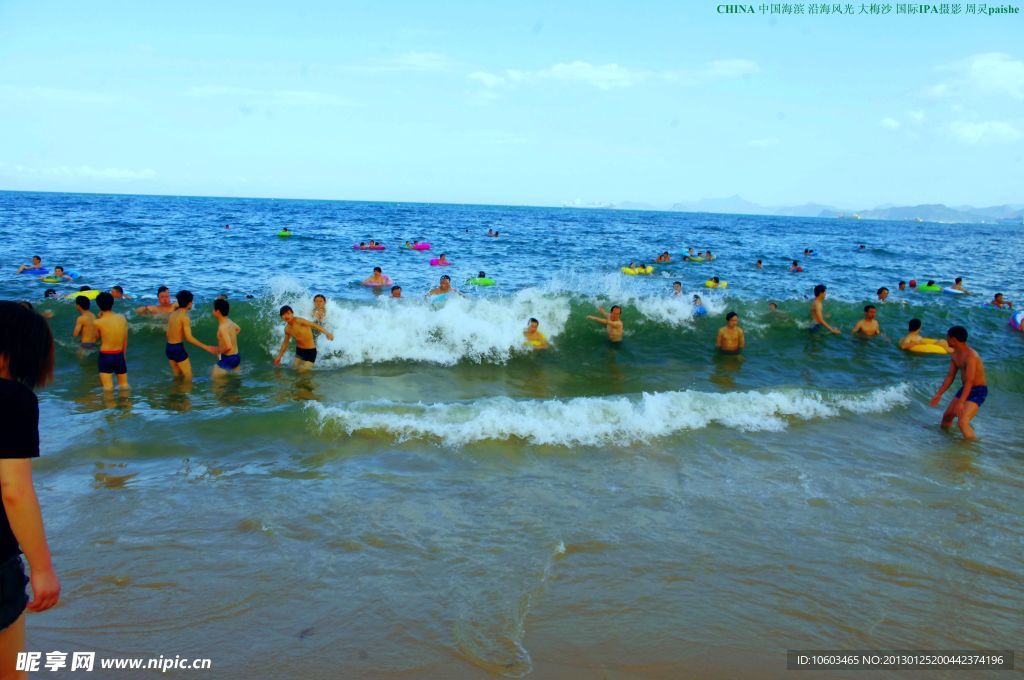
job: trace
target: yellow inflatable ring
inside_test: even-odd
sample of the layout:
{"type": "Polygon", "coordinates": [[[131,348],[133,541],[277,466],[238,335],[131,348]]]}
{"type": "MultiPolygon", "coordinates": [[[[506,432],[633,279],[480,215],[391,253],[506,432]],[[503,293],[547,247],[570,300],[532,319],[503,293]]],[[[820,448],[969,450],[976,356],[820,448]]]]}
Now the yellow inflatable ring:
{"type": "Polygon", "coordinates": [[[728,283],[727,281],[721,281],[716,284],[713,280],[710,279],[705,282],[705,286],[708,288],[723,288],[727,287],[728,283]]]}
{"type": "Polygon", "coordinates": [[[917,353],[934,354],[939,354],[948,356],[949,352],[944,348],[936,343],[935,339],[923,338],[924,342],[912,346],[907,349],[909,351],[917,353]]]}
{"type": "Polygon", "coordinates": [[[73,300],[80,296],[84,296],[88,299],[93,300],[103,291],[96,289],[92,289],[84,291],[77,291],[70,293],[66,294],[66,299],[73,300]]]}
{"type": "Polygon", "coordinates": [[[638,275],[651,274],[653,271],[653,266],[647,265],[649,266],[643,267],[634,268],[628,267],[622,267],[621,270],[623,274],[630,275],[638,275]]]}

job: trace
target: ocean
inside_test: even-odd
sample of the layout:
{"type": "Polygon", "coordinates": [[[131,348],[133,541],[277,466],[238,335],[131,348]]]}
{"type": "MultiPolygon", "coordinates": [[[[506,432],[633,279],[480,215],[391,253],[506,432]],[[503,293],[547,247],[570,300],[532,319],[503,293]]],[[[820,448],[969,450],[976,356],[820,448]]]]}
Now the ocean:
{"type": "Polygon", "coordinates": [[[1024,335],[1007,327],[1009,312],[983,307],[996,291],[1024,306],[1019,257],[1024,245],[1021,227],[552,208],[0,192],[0,295],[48,310],[58,345],[56,381],[40,391],[42,454],[34,466],[48,537],[64,590],[60,607],[29,618],[27,650],[96,651],[99,657],[210,657],[215,677],[487,678],[784,677],[787,649],[1009,649],[1019,640],[1024,599],[1024,453],[1019,428],[1024,406],[1024,335]],[[154,302],[159,285],[194,291],[193,331],[201,341],[214,343],[213,298],[223,292],[240,327],[241,371],[225,381],[209,380],[213,357],[190,346],[196,378],[191,388],[173,381],[165,358],[163,324],[131,310],[154,302]],[[937,428],[940,411],[927,405],[949,367],[944,357],[904,353],[895,345],[914,316],[932,338],[960,323],[986,363],[990,396],[974,421],[977,443],[937,428]],[[78,356],[73,303],[42,299],[47,287],[63,295],[81,286],[123,286],[135,300],[116,303],[130,317],[129,394],[102,394],[93,356],[78,356]],[[271,364],[283,337],[281,304],[308,318],[317,292],[328,296],[326,324],[335,340],[320,336],[316,369],[304,373],[271,364]],[[33,255],[82,273],[76,282],[52,286],[13,271],[33,255]],[[728,311],[738,312],[747,340],[742,357],[718,355],[713,340],[728,311]],[[882,285],[893,293],[877,314],[885,336],[865,341],[848,333],[882,285]],[[817,283],[829,285],[825,314],[843,336],[810,334],[808,306],[817,283]],[[626,338],[616,349],[587,314],[621,304],[626,338]],[[950,282],[959,275],[975,296],[896,291],[898,280],[950,282]],[[359,284],[376,265],[404,289],[399,301],[359,284]],[[535,352],[523,348],[522,329],[535,316],[553,348],[535,352]],[[620,273],[630,261],[649,263],[667,249],[675,260],[644,277],[620,273]],[[461,293],[439,302],[423,298],[444,272],[461,293]],[[717,254],[714,262],[680,262],[690,246],[717,254]],[[701,294],[709,314],[695,318],[688,296],[701,294]],[[387,244],[383,253],[352,250],[371,238],[387,244]],[[498,283],[491,288],[466,283],[481,270],[498,283]],[[428,253],[398,247],[413,238],[433,244],[428,253]],[[454,263],[445,269],[428,265],[442,252],[454,263]],[[723,290],[704,287],[711,275],[729,282],[723,290]],[[670,295],[678,279],[688,295],[670,295]]]}

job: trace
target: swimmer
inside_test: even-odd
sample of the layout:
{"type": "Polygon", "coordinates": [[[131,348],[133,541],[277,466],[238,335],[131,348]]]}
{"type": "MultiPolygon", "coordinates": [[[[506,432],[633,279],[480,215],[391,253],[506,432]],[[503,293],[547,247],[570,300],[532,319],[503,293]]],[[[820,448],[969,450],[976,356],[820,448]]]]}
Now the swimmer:
{"type": "Polygon", "coordinates": [[[65,273],[63,266],[55,266],[53,273],[49,275],[45,276],[40,279],[41,280],[48,278],[53,277],[60,279],[63,281],[70,281],[74,278],[65,273]]]}
{"type": "Polygon", "coordinates": [[[811,329],[811,332],[817,332],[822,329],[826,329],[833,334],[840,334],[841,330],[830,325],[825,321],[823,311],[823,302],[827,293],[827,287],[823,284],[818,284],[814,289],[814,293],[815,297],[811,304],[810,313],[811,320],[814,324],[811,329]]]}
{"type": "Polygon", "coordinates": [[[227,375],[232,372],[237,371],[240,365],[240,356],[237,341],[237,337],[241,329],[235,322],[228,318],[230,307],[228,301],[219,298],[214,301],[212,314],[218,322],[217,340],[218,344],[214,352],[219,358],[212,370],[211,377],[215,379],[227,375]]]}
{"type": "MultiPolygon", "coordinates": [[[[325,321],[327,311],[326,306],[326,297],[322,294],[316,294],[313,299],[314,308],[311,315],[317,323],[323,325],[325,321]]],[[[379,268],[375,268],[375,271],[379,271],[379,268]]]]}
{"type": "Polygon", "coordinates": [[[95,327],[96,317],[90,310],[90,300],[84,296],[77,296],[75,302],[79,316],[76,322],[73,332],[73,337],[80,338],[80,349],[82,353],[88,352],[96,349],[98,335],[95,327]]]}
{"type": "Polygon", "coordinates": [[[804,272],[802,268],[799,264],[799,260],[793,260],[789,271],[795,273],[799,273],[804,272]]]}
{"type": "Polygon", "coordinates": [[[110,393],[113,389],[113,377],[116,373],[119,389],[123,391],[129,389],[126,362],[126,351],[128,335],[128,325],[125,317],[113,311],[114,297],[106,291],[97,295],[96,300],[100,313],[93,325],[100,338],[100,351],[98,359],[98,371],[103,390],[110,393]]]}
{"type": "Polygon", "coordinates": [[[671,257],[668,251],[661,253],[655,260],[655,263],[671,263],[671,257]]]}
{"type": "Polygon", "coordinates": [[[595,321],[606,326],[607,334],[609,341],[616,345],[622,341],[624,330],[624,325],[621,319],[621,307],[617,305],[611,307],[610,312],[606,312],[602,306],[597,309],[603,315],[600,317],[588,315],[587,319],[595,321]]]}
{"type": "Polygon", "coordinates": [[[44,294],[44,299],[54,299],[58,298],[56,290],[51,288],[46,290],[44,294]]]}
{"type": "Polygon", "coordinates": [[[886,287],[880,287],[876,292],[877,297],[879,302],[884,303],[886,302],[889,295],[889,289],[886,287]]]}
{"type": "Polygon", "coordinates": [[[758,269],[763,269],[763,264],[761,258],[756,261],[755,267],[758,269]]]}
{"type": "Polygon", "coordinates": [[[933,280],[928,280],[927,284],[927,287],[934,287],[936,284],[937,283],[933,280]]]}
{"type": "Polygon", "coordinates": [[[967,295],[973,295],[972,291],[966,290],[963,286],[963,277],[957,277],[954,282],[952,289],[960,291],[967,295]]]}
{"type": "Polygon", "coordinates": [[[289,234],[291,233],[288,227],[284,226],[286,227],[282,227],[280,231],[282,233],[289,234]]]}
{"type": "Polygon", "coordinates": [[[451,264],[447,261],[446,257],[446,253],[441,253],[438,259],[438,266],[446,265],[451,264]]]}
{"type": "Polygon", "coordinates": [[[768,308],[770,313],[777,313],[778,311],[778,307],[777,303],[773,302],[769,302],[768,304],[768,308]]]}
{"type": "Polygon", "coordinates": [[[404,244],[404,247],[408,249],[411,249],[413,244],[411,242],[407,240],[404,244]]]}
{"type": "Polygon", "coordinates": [[[712,276],[711,281],[714,285],[710,287],[719,287],[721,284],[720,278],[717,276],[712,276]]]}
{"type": "Polygon", "coordinates": [[[288,347],[291,338],[295,339],[296,346],[295,367],[300,370],[307,370],[313,367],[317,356],[316,342],[311,330],[317,330],[325,335],[329,340],[333,340],[333,335],[324,328],[308,320],[295,316],[291,307],[286,305],[280,308],[280,316],[285,322],[285,336],[279,351],[273,362],[275,367],[280,365],[281,360],[288,347]]]}
{"type": "Polygon", "coordinates": [[[684,293],[683,287],[681,281],[676,281],[672,283],[673,289],[673,297],[681,297],[684,293]]]}
{"type": "Polygon", "coordinates": [[[945,339],[934,340],[921,337],[920,332],[922,325],[920,319],[914,318],[908,322],[908,332],[899,342],[900,349],[907,350],[917,345],[924,344],[934,344],[939,346],[948,351],[952,351],[945,339]]]}
{"type": "Polygon", "coordinates": [[[500,237],[500,231],[495,231],[494,236],[495,238],[500,237]]]}
{"type": "Polygon", "coordinates": [[[373,268],[373,272],[372,275],[363,281],[363,285],[372,286],[380,286],[385,285],[391,281],[383,276],[381,267],[378,266],[373,268]]]}
{"type": "Polygon", "coordinates": [[[693,312],[694,316],[703,316],[707,314],[707,310],[703,305],[702,300],[699,295],[693,295],[692,300],[693,312]]]}
{"type": "Polygon", "coordinates": [[[166,286],[160,286],[157,293],[158,305],[148,305],[139,307],[135,310],[137,314],[150,315],[156,315],[169,314],[177,308],[176,304],[171,302],[171,298],[169,290],[166,286]]]}
{"type": "Polygon", "coordinates": [[[194,304],[194,295],[189,291],[183,290],[176,293],[177,307],[167,318],[166,339],[165,355],[168,359],[174,378],[181,377],[186,381],[192,381],[192,369],[189,356],[184,346],[186,341],[212,354],[217,355],[217,347],[207,345],[194,338],[191,331],[190,319],[188,313],[194,304]]]}
{"type": "Polygon", "coordinates": [[[993,299],[989,304],[997,308],[1001,309],[1006,308],[1011,309],[1015,308],[1013,302],[1004,300],[1003,293],[996,293],[993,298],[993,299]]]}
{"type": "Polygon", "coordinates": [[[953,351],[950,368],[943,383],[930,402],[931,407],[938,407],[942,396],[951,385],[959,371],[961,376],[962,386],[955,394],[944,413],[940,425],[944,429],[950,428],[955,417],[958,421],[959,427],[965,439],[972,440],[977,438],[970,423],[987,397],[988,392],[984,364],[979,354],[967,345],[968,332],[963,326],[952,326],[947,333],[947,342],[953,351]]]}
{"type": "Polygon", "coordinates": [[[901,292],[906,291],[907,287],[907,283],[905,281],[901,280],[898,283],[898,291],[901,292]]]}
{"type": "Polygon", "coordinates": [[[527,345],[531,346],[533,350],[547,349],[549,345],[545,335],[538,330],[539,322],[536,318],[529,318],[528,327],[524,330],[523,334],[527,345]]]}
{"type": "Polygon", "coordinates": [[[494,232],[493,229],[488,229],[487,236],[492,237],[494,236],[494,232]]]}
{"type": "Polygon", "coordinates": [[[439,286],[431,290],[427,293],[427,297],[439,295],[444,295],[449,293],[456,292],[451,286],[451,281],[450,276],[446,274],[441,276],[439,282],[439,286]]]}
{"type": "Polygon", "coordinates": [[[739,320],[738,316],[734,311],[730,311],[726,316],[726,326],[721,327],[718,331],[716,339],[715,345],[721,352],[729,354],[738,354],[745,346],[745,337],[743,331],[738,325],[739,320]]]}
{"type": "Polygon", "coordinates": [[[16,274],[21,274],[24,270],[39,269],[44,265],[40,256],[37,255],[32,257],[32,264],[22,264],[17,268],[16,274]]]}
{"type": "Polygon", "coordinates": [[[869,337],[881,335],[881,330],[878,322],[876,318],[877,312],[877,308],[873,305],[866,305],[864,308],[864,318],[858,321],[852,330],[853,335],[859,334],[869,337]]]}
{"type": "Polygon", "coordinates": [[[401,298],[402,290],[401,286],[396,285],[391,287],[390,292],[390,296],[393,298],[401,298]]]}
{"type": "Polygon", "coordinates": [[[866,250],[866,246],[864,244],[860,244],[858,248],[858,251],[864,251],[866,250]]]}
{"type": "Polygon", "coordinates": [[[129,296],[125,295],[123,287],[119,285],[116,285],[111,288],[110,293],[114,298],[115,300],[119,300],[123,299],[128,300],[133,299],[129,296]]]}
{"type": "Polygon", "coordinates": [[[479,270],[478,277],[476,278],[482,279],[487,278],[485,272],[481,270],[480,272],[479,270]]]}
{"type": "Polygon", "coordinates": [[[705,253],[704,255],[705,259],[709,260],[713,260],[716,259],[716,255],[715,257],[710,250],[709,248],[705,253]]]}

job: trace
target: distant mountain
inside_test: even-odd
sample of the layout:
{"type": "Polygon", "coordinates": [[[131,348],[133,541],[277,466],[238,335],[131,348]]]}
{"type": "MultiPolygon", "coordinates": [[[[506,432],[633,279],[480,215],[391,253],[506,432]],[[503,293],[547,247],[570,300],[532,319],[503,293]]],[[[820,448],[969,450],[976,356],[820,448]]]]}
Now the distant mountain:
{"type": "Polygon", "coordinates": [[[685,212],[701,212],[735,214],[768,214],[765,207],[745,200],[737,195],[725,198],[705,199],[698,201],[673,204],[671,210],[685,212]]]}

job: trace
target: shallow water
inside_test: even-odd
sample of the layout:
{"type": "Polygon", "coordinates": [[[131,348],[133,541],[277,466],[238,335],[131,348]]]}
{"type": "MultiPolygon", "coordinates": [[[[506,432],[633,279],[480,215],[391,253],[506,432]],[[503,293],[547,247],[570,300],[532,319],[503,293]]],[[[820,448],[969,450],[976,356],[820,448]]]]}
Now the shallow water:
{"type": "Polygon", "coordinates": [[[126,287],[147,304],[160,284],[196,292],[195,334],[212,342],[211,299],[225,291],[241,327],[242,374],[221,384],[209,382],[210,357],[192,350],[197,378],[190,391],[170,380],[161,324],[131,315],[130,395],[104,397],[97,388],[93,357],[78,358],[70,335],[75,313],[68,303],[46,302],[59,343],[57,382],[40,392],[44,453],[35,466],[50,542],[66,592],[59,609],[30,619],[28,649],[212,658],[218,677],[595,677],[782,677],[786,648],[1010,648],[1019,636],[1024,574],[1020,501],[1024,470],[1017,422],[1024,406],[1024,337],[1006,327],[1007,314],[980,307],[996,290],[1022,301],[1015,254],[1024,246],[1019,227],[500,207],[0,193],[0,296],[39,300],[46,285],[10,272],[32,254],[83,272],[82,284],[126,287]],[[975,423],[981,441],[968,443],[935,427],[939,412],[926,404],[948,367],[941,357],[906,355],[893,346],[912,315],[934,336],[961,322],[986,362],[991,393],[975,423]],[[886,337],[870,341],[807,334],[807,304],[814,283],[828,283],[830,319],[848,331],[878,287],[906,279],[950,281],[961,274],[976,297],[915,293],[878,311],[886,337]],[[313,292],[324,292],[335,340],[320,338],[318,368],[305,376],[270,364],[283,333],[276,309],[286,303],[308,316],[313,292]],[[718,253],[715,263],[668,265],[649,277],[624,277],[617,268],[669,249],[675,259],[689,245],[718,253]],[[716,357],[713,336],[730,309],[739,312],[748,342],[743,357],[716,357]],[[599,326],[584,318],[599,305],[622,304],[627,338],[619,350],[610,349],[599,326]],[[421,298],[441,273],[426,261],[442,251],[456,264],[445,270],[464,293],[437,305],[421,298]],[[406,300],[388,300],[357,284],[377,263],[404,289],[406,300]],[[534,315],[556,349],[524,352],[521,330],[534,315]],[[710,313],[702,319],[669,293],[673,279],[703,296],[710,313]],[[433,242],[431,253],[405,252],[396,246],[415,237],[433,242]],[[352,251],[351,244],[372,238],[388,243],[383,253],[352,251]],[[483,290],[462,283],[482,269],[499,284],[483,290]],[[702,287],[711,274],[730,282],[724,291],[702,287]],[[791,259],[802,259],[804,274],[786,272],[791,259]],[[287,240],[273,236],[285,224],[296,233],[287,240]]]}

